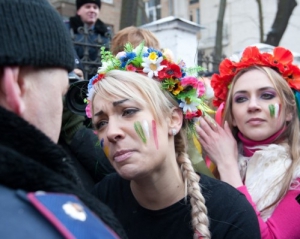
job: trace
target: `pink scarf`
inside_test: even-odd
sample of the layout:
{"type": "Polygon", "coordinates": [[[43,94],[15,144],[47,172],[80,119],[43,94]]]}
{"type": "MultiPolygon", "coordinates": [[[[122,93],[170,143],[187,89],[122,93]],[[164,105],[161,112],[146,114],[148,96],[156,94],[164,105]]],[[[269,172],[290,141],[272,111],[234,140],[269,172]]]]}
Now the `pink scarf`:
{"type": "Polygon", "coordinates": [[[285,131],[286,127],[284,127],[268,138],[264,140],[260,141],[255,141],[248,139],[243,136],[241,132],[238,132],[238,137],[241,141],[243,145],[243,155],[247,157],[251,157],[259,148],[253,148],[253,147],[261,145],[267,145],[272,143],[273,142],[285,131]]]}

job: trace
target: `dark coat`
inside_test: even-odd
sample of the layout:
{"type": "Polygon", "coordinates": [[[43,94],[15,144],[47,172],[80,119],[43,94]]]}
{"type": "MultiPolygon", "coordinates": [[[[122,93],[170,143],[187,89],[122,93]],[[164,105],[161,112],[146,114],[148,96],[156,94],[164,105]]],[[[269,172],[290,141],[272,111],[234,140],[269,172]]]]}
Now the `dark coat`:
{"type": "Polygon", "coordinates": [[[92,191],[92,190],[96,183],[100,182],[105,176],[115,171],[108,160],[100,146],[99,139],[94,133],[92,129],[84,126],[79,129],[74,135],[72,139],[70,144],[67,144],[62,136],[60,137],[59,144],[61,145],[71,158],[74,165],[84,188],[88,191],[92,191]]]}
{"type": "MultiPolygon", "coordinates": [[[[92,30],[89,34],[86,43],[95,45],[96,44],[103,46],[107,49],[111,48],[110,47],[111,34],[106,25],[99,19],[98,18],[92,30]],[[97,42],[99,38],[100,42],[97,42]]],[[[74,37],[73,41],[75,42],[74,46],[77,53],[77,54],[81,60],[84,56],[84,47],[75,43],[84,43],[85,41],[84,36],[83,38],[83,34],[79,33],[77,28],[85,26],[81,19],[80,16],[76,15],[76,16],[70,18],[69,23],[69,28],[72,29],[73,33],[74,33],[74,37]]],[[[94,47],[90,46],[88,51],[89,55],[89,60],[94,61],[96,60],[99,55],[100,51],[100,47],[94,47]]]]}
{"type": "MultiPolygon", "coordinates": [[[[126,238],[123,229],[109,208],[84,190],[83,190],[70,160],[66,155],[62,148],[54,143],[40,131],[26,121],[1,107],[0,108],[0,184],[12,190],[16,190],[21,189],[27,192],[34,192],[38,191],[53,192],[72,194],[78,197],[83,203],[109,226],[123,238],[126,238]]],[[[22,220],[17,217],[13,220],[14,225],[8,225],[18,232],[19,224],[27,223],[27,220],[22,220]]],[[[6,213],[16,213],[17,207],[13,212],[7,205],[0,203],[0,210],[3,215],[6,213]]],[[[5,223],[5,220],[1,220],[1,224],[5,223]]]]}

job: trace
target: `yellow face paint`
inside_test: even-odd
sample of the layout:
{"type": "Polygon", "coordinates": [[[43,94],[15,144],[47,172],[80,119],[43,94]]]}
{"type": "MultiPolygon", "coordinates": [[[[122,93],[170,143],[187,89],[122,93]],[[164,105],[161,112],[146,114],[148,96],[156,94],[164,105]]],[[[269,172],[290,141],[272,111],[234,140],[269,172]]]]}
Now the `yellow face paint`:
{"type": "Polygon", "coordinates": [[[108,146],[105,146],[104,143],[104,139],[101,139],[100,142],[100,146],[103,150],[106,156],[108,157],[109,155],[109,150],[108,146]]]}

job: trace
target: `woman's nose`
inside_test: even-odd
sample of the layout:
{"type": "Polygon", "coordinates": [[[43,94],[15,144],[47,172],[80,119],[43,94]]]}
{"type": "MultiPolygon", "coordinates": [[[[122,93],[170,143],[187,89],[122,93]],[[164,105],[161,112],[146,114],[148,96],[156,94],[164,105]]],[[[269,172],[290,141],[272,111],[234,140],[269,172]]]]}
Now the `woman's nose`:
{"type": "Polygon", "coordinates": [[[256,97],[252,97],[249,99],[248,110],[249,111],[256,111],[261,109],[261,107],[257,98],[256,97]]]}
{"type": "Polygon", "coordinates": [[[121,124],[120,124],[115,120],[110,120],[108,123],[107,128],[108,126],[107,133],[107,137],[110,142],[117,142],[118,140],[123,139],[125,135],[123,130],[121,124]]]}

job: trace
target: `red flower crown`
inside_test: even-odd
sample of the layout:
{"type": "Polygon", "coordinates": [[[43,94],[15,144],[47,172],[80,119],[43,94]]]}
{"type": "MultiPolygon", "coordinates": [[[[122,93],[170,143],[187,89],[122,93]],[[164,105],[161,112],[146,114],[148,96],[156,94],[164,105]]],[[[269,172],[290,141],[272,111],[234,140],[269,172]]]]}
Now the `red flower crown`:
{"type": "Polygon", "coordinates": [[[211,81],[211,85],[214,90],[215,99],[213,101],[214,106],[219,107],[222,103],[226,101],[229,88],[235,75],[243,69],[253,66],[264,66],[274,68],[280,73],[287,82],[291,88],[295,90],[300,91],[300,70],[298,66],[292,64],[293,60],[293,54],[288,50],[284,48],[280,47],[274,47],[273,54],[267,53],[261,53],[258,48],[254,46],[255,47],[248,47],[245,49],[239,62],[234,62],[227,58],[220,63],[219,70],[220,74],[213,74],[211,81]]]}

